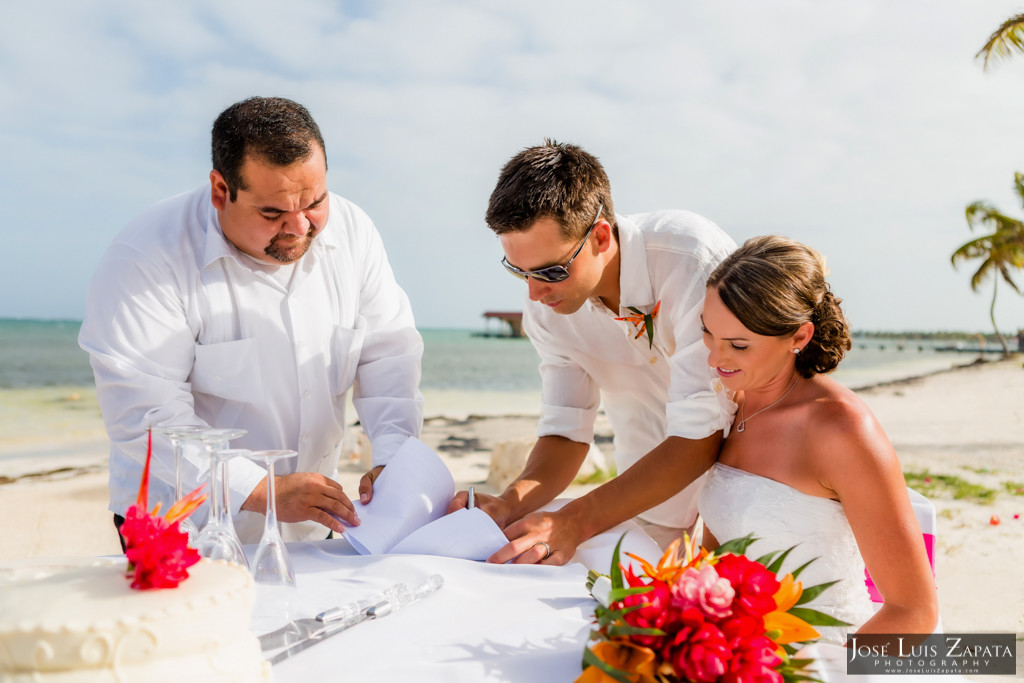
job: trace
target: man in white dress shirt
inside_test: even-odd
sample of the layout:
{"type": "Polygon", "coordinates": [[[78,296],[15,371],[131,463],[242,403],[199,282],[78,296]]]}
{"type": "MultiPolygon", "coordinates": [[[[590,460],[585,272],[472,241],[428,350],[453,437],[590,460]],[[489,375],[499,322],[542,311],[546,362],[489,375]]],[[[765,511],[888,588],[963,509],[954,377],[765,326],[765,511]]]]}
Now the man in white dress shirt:
{"type": "MultiPolygon", "coordinates": [[[[736,247],[733,241],[712,222],[687,211],[669,211],[628,216],[615,215],[607,176],[597,159],[577,146],[551,142],[522,151],[505,165],[490,199],[486,220],[504,248],[503,267],[528,283],[523,325],[541,358],[542,402],[537,442],[521,475],[498,496],[477,496],[478,503],[503,529],[511,541],[490,560],[565,564],[582,541],[635,516],[662,547],[696,524],[696,494],[718,451],[723,429],[729,424],[731,403],[709,373],[700,319],[706,280],[716,265],[736,247]],[[602,405],[613,427],[618,477],[552,513],[533,513],[563,491],[575,478],[593,440],[595,416],[602,405]]],[[[457,494],[451,509],[465,505],[465,493],[457,494]]]]}
{"type": "MultiPolygon", "coordinates": [[[[226,109],[213,124],[211,184],[161,202],[138,217],[113,241],[94,275],[78,343],[90,353],[100,403],[110,440],[110,507],[117,523],[135,499],[146,454],[146,429],[151,426],[192,425],[247,429],[247,434],[230,442],[235,448],[295,450],[299,456],[277,466],[276,501],[286,540],[321,538],[344,528],[335,517],[358,524],[349,496],[334,479],[346,420],[346,397],[352,388],[353,403],[373,447],[374,467],[360,482],[359,496],[370,499],[373,480],[401,444],[422,428],[422,398],[418,389],[422,347],[407,297],[395,281],[378,233],[368,216],[352,203],[327,191],[325,146],[318,126],[304,107],[282,98],[250,98],[226,109]]],[[[258,542],[267,495],[266,471],[253,462],[238,457],[229,462],[230,508],[242,542],[258,542]]],[[[167,440],[155,437],[150,502],[161,502],[165,511],[174,497],[174,460],[167,440]]],[[[186,492],[205,480],[208,460],[196,450],[185,461],[184,485],[186,492]]]]}

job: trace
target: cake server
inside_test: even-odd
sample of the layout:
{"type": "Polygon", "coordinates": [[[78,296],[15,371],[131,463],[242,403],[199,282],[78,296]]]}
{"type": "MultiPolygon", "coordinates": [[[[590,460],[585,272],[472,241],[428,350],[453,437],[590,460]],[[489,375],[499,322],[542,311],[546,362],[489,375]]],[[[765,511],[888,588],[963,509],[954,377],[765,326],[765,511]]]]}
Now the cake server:
{"type": "MultiPolygon", "coordinates": [[[[434,592],[443,586],[443,577],[435,573],[421,584],[410,590],[401,584],[384,593],[388,596],[355,613],[339,608],[321,614],[314,619],[297,620],[290,625],[305,622],[292,631],[288,631],[283,637],[289,645],[268,659],[271,665],[275,665],[291,657],[305,649],[362,622],[383,617],[434,592]],[[320,617],[330,619],[336,613],[342,614],[341,618],[324,621],[320,617]],[[309,622],[318,625],[313,627],[309,622]]],[[[276,648],[263,646],[264,638],[270,643],[270,636],[277,636],[278,630],[261,637],[261,646],[265,652],[276,648]]]]}

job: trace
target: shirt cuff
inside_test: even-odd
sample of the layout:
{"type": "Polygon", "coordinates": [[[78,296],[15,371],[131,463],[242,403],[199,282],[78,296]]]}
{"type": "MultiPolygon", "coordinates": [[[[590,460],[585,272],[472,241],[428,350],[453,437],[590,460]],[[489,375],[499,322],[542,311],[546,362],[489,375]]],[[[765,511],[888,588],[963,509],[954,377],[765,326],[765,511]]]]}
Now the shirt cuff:
{"type": "Polygon", "coordinates": [[[543,405],[537,433],[538,437],[551,436],[560,436],[576,442],[587,444],[592,443],[594,436],[594,426],[597,410],[562,406],[543,405]]]}
{"type": "MultiPolygon", "coordinates": [[[[228,481],[231,499],[229,508],[232,515],[238,515],[243,504],[262,480],[267,476],[266,470],[257,464],[243,457],[235,457],[228,462],[228,481]]],[[[265,510],[259,510],[258,514],[264,514],[265,510]]],[[[212,496],[214,492],[206,491],[212,496]]]]}
{"type": "Polygon", "coordinates": [[[398,433],[391,433],[378,436],[377,438],[372,440],[372,458],[374,467],[385,465],[390,461],[395,454],[410,437],[410,435],[398,433]]]}
{"type": "Polygon", "coordinates": [[[711,381],[708,390],[695,393],[683,399],[668,403],[666,407],[667,426],[666,435],[694,439],[703,439],[719,431],[727,432],[737,408],[722,383],[716,379],[711,381]]]}

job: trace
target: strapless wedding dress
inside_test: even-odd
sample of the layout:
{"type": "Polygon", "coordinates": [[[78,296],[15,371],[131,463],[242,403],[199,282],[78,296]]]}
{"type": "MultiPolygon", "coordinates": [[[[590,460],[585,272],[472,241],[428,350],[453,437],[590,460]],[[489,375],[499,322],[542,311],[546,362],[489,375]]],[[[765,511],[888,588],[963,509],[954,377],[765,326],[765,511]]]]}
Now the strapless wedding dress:
{"type": "Polygon", "coordinates": [[[840,644],[876,612],[865,585],[864,563],[841,504],[836,501],[808,495],[782,483],[719,463],[714,465],[698,499],[698,508],[706,528],[720,543],[753,533],[758,540],[749,547],[746,554],[753,560],[772,551],[783,550],[795,546],[782,567],[783,571],[792,571],[813,558],[818,558],[797,577],[806,587],[834,580],[840,580],[812,601],[802,606],[813,608],[849,623],[851,627],[817,627],[823,639],[840,644]]]}

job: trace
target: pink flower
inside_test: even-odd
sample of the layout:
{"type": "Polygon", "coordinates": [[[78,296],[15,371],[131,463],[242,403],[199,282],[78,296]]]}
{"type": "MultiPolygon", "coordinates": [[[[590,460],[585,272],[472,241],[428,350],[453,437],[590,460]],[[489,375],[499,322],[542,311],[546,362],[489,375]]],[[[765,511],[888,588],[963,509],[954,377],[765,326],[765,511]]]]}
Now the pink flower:
{"type": "Polygon", "coordinates": [[[721,578],[713,566],[707,564],[699,569],[688,568],[671,588],[672,605],[682,610],[697,606],[710,619],[721,619],[732,614],[731,605],[735,595],[735,591],[727,579],[721,578]]]}

